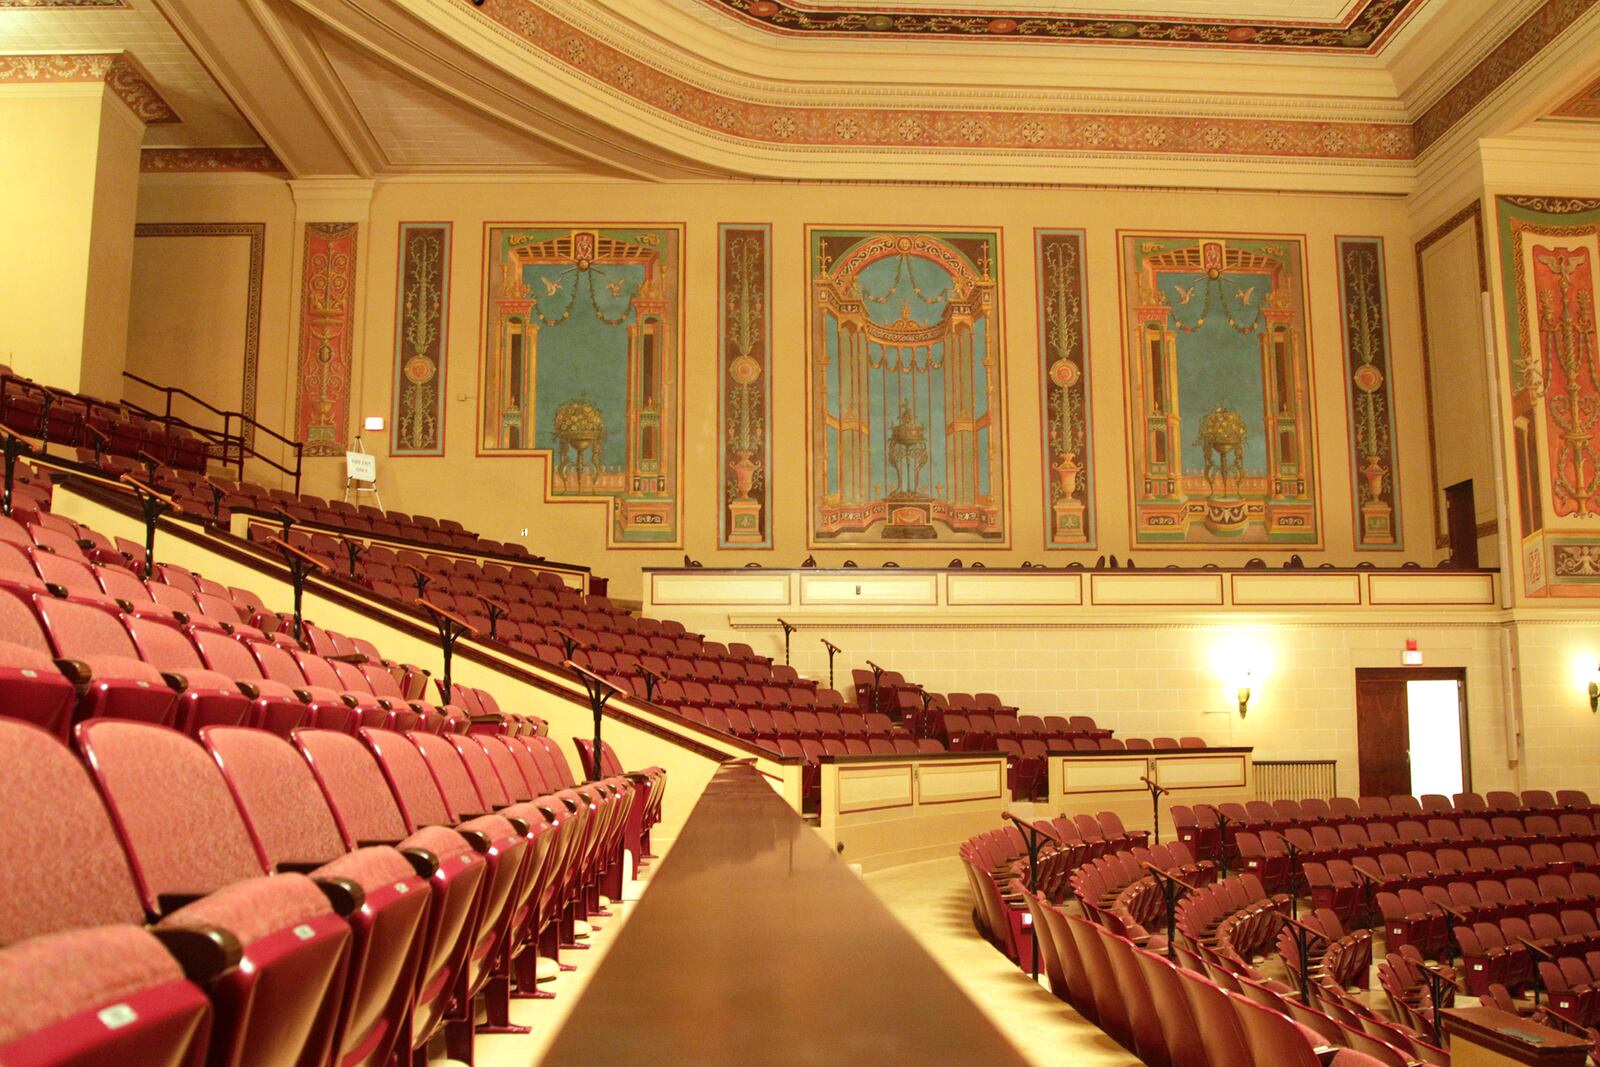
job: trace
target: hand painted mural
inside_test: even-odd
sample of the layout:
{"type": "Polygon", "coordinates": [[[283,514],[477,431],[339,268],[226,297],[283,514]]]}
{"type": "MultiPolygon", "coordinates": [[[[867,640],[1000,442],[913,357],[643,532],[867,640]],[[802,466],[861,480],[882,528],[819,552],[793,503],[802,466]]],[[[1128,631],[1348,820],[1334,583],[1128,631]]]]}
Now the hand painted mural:
{"type": "Polygon", "coordinates": [[[399,296],[397,303],[396,343],[391,446],[391,455],[443,456],[445,377],[447,344],[451,227],[449,223],[401,223],[400,232],[399,296]]]}
{"type": "Polygon", "coordinates": [[[771,441],[770,411],[772,392],[769,355],[771,279],[770,268],[770,224],[719,225],[720,328],[719,343],[721,375],[719,432],[722,474],[719,548],[771,548],[772,494],[770,471],[771,441]]]}
{"type": "Polygon", "coordinates": [[[1502,277],[1508,313],[1513,461],[1515,465],[1525,592],[1538,596],[1600,596],[1600,459],[1595,440],[1600,430],[1600,369],[1595,317],[1600,249],[1600,200],[1536,196],[1497,197],[1502,277]]]}
{"type": "Polygon", "coordinates": [[[809,313],[808,318],[809,543],[814,547],[853,545],[936,546],[953,543],[1005,546],[1008,538],[1005,517],[1004,347],[1001,326],[1000,238],[997,231],[844,229],[808,226],[809,313]]]}
{"type": "Polygon", "coordinates": [[[1121,233],[1133,536],[1138,545],[1172,547],[1227,544],[1291,548],[1321,545],[1302,239],[1288,236],[1121,233]]]}
{"type": "Polygon", "coordinates": [[[1084,255],[1084,233],[1080,230],[1040,230],[1035,233],[1035,267],[1039,289],[1041,395],[1045,469],[1046,547],[1085,548],[1095,545],[1092,428],[1087,345],[1087,309],[1084,255]]]}
{"type": "Polygon", "coordinates": [[[347,448],[351,392],[358,224],[352,223],[306,223],[304,227],[297,385],[297,437],[303,442],[305,456],[341,456],[347,448]]]}
{"type": "Polygon", "coordinates": [[[1381,237],[1340,237],[1336,239],[1345,353],[1346,389],[1350,412],[1356,548],[1365,549],[1398,549],[1403,547],[1399,514],[1399,477],[1392,393],[1384,247],[1381,237]]]}
{"type": "Polygon", "coordinates": [[[680,434],[681,300],[682,226],[640,226],[491,225],[486,229],[485,330],[481,370],[479,447],[482,454],[544,454],[550,458],[548,498],[610,501],[609,545],[669,547],[681,542],[680,434]]]}

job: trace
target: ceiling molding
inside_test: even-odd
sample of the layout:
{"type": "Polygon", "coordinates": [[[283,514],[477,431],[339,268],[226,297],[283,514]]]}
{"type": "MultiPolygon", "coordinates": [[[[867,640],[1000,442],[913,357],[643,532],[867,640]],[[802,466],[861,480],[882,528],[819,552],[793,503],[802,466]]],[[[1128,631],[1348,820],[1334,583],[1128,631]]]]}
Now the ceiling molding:
{"type": "Polygon", "coordinates": [[[145,147],[141,153],[140,169],[143,173],[152,174],[232,173],[287,174],[287,169],[270,148],[262,146],[241,146],[237,147],[169,148],[145,147]]]}
{"type": "Polygon", "coordinates": [[[822,4],[788,0],[696,0],[721,14],[775,35],[808,38],[904,39],[921,38],[997,41],[1025,40],[1121,46],[1136,45],[1182,48],[1376,55],[1427,0],[1355,0],[1345,17],[1334,22],[1299,18],[1181,18],[1171,15],[1136,11],[1131,5],[1125,14],[1058,13],[1027,9],[1001,3],[980,11],[967,7],[919,7],[822,4]]]}
{"type": "Polygon", "coordinates": [[[138,64],[126,53],[52,54],[0,54],[0,84],[87,83],[102,82],[144,125],[181,122],[180,117],[161,95],[138,64]]]}

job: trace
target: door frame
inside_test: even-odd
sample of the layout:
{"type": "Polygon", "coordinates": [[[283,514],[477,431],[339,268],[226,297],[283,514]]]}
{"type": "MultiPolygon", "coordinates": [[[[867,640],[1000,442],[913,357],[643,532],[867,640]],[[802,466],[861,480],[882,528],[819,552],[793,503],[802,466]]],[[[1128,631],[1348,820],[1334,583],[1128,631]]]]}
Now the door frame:
{"type": "MultiPolygon", "coordinates": [[[[1472,792],[1472,769],[1467,692],[1467,668],[1463,667],[1395,667],[1355,668],[1357,680],[1364,678],[1379,681],[1406,682],[1410,681],[1451,680],[1458,682],[1458,699],[1462,764],[1463,792],[1472,792]]],[[[1360,716],[1356,709],[1357,749],[1359,753],[1360,716]]]]}

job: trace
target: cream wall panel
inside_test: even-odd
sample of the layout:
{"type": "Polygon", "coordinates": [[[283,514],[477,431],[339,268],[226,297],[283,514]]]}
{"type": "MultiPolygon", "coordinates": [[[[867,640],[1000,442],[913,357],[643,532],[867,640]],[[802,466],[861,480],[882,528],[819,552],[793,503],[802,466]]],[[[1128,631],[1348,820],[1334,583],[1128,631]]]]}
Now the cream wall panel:
{"type": "Polygon", "coordinates": [[[873,571],[857,577],[810,575],[802,574],[799,579],[799,603],[803,605],[832,606],[851,604],[874,605],[935,605],[938,601],[938,574],[923,574],[896,576],[873,571]]]}
{"type": "Polygon", "coordinates": [[[1236,606],[1357,605],[1361,603],[1361,575],[1353,573],[1327,574],[1234,574],[1230,576],[1230,600],[1236,606]]]}
{"type": "MultiPolygon", "coordinates": [[[[1437,490],[1436,505],[1443,530],[1444,488],[1462,481],[1472,480],[1478,521],[1483,524],[1495,520],[1494,474],[1489,431],[1490,389],[1485,361],[1477,244],[1472,223],[1467,222],[1422,252],[1420,263],[1427,304],[1422,311],[1427,326],[1429,394],[1433,409],[1433,457],[1437,490]]],[[[1492,535],[1479,540],[1480,561],[1491,566],[1497,558],[1498,542],[1492,535]]],[[[1433,522],[1432,507],[1427,517],[1433,522]]]]}
{"type": "Polygon", "coordinates": [[[1148,770],[1148,761],[1141,757],[1111,758],[1102,757],[1091,760],[1055,760],[1064,792],[1068,794],[1114,790],[1142,790],[1144,786],[1140,779],[1148,770]]]}
{"type": "Polygon", "coordinates": [[[1453,573],[1386,575],[1374,573],[1368,575],[1368,600],[1375,606],[1400,605],[1454,605],[1489,606],[1495,604],[1495,587],[1493,575],[1478,573],[1453,573]]]}
{"type": "Polygon", "coordinates": [[[951,572],[946,577],[946,602],[952,606],[1068,606],[1082,603],[1082,577],[1077,574],[984,574],[951,572]]]}
{"type": "Polygon", "coordinates": [[[838,809],[840,813],[847,813],[909,807],[914,803],[912,779],[914,773],[910,763],[885,765],[873,764],[840,766],[838,776],[838,809]]]}
{"type": "Polygon", "coordinates": [[[1154,606],[1209,606],[1223,604],[1223,576],[1219,574],[1118,574],[1096,573],[1090,576],[1090,602],[1095,605],[1154,606]]]}
{"type": "Polygon", "coordinates": [[[651,597],[655,603],[663,605],[704,605],[711,604],[733,608],[761,605],[787,605],[790,601],[790,577],[785,574],[732,575],[654,574],[649,576],[651,597]]]}
{"type": "Polygon", "coordinates": [[[932,761],[919,763],[917,773],[917,800],[920,805],[939,804],[1004,798],[1004,765],[996,760],[977,761],[932,761]]]}
{"type": "Polygon", "coordinates": [[[1155,762],[1155,779],[1160,786],[1175,789],[1244,787],[1246,783],[1246,757],[1241,754],[1223,754],[1218,756],[1175,759],[1162,759],[1155,762]]]}

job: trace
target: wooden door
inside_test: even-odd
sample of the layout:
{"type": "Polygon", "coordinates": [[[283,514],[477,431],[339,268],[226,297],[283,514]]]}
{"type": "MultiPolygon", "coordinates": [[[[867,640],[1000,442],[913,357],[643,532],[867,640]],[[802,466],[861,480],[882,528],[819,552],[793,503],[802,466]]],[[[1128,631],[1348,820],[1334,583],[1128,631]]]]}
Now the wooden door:
{"type": "Polygon", "coordinates": [[[1406,681],[1403,671],[1358,670],[1356,681],[1359,791],[1361,795],[1380,796],[1406,795],[1411,793],[1406,681]]]}
{"type": "Polygon", "coordinates": [[[1406,667],[1356,669],[1356,697],[1359,794],[1373,796],[1412,795],[1412,788],[1407,682],[1416,680],[1454,680],[1460,703],[1459,731],[1461,747],[1463,789],[1471,790],[1471,768],[1467,710],[1465,704],[1466,670],[1453,667],[1406,667]]]}
{"type": "Polygon", "coordinates": [[[1457,567],[1474,568],[1479,567],[1477,524],[1473,484],[1471,479],[1446,487],[1447,529],[1451,560],[1457,567]]]}

